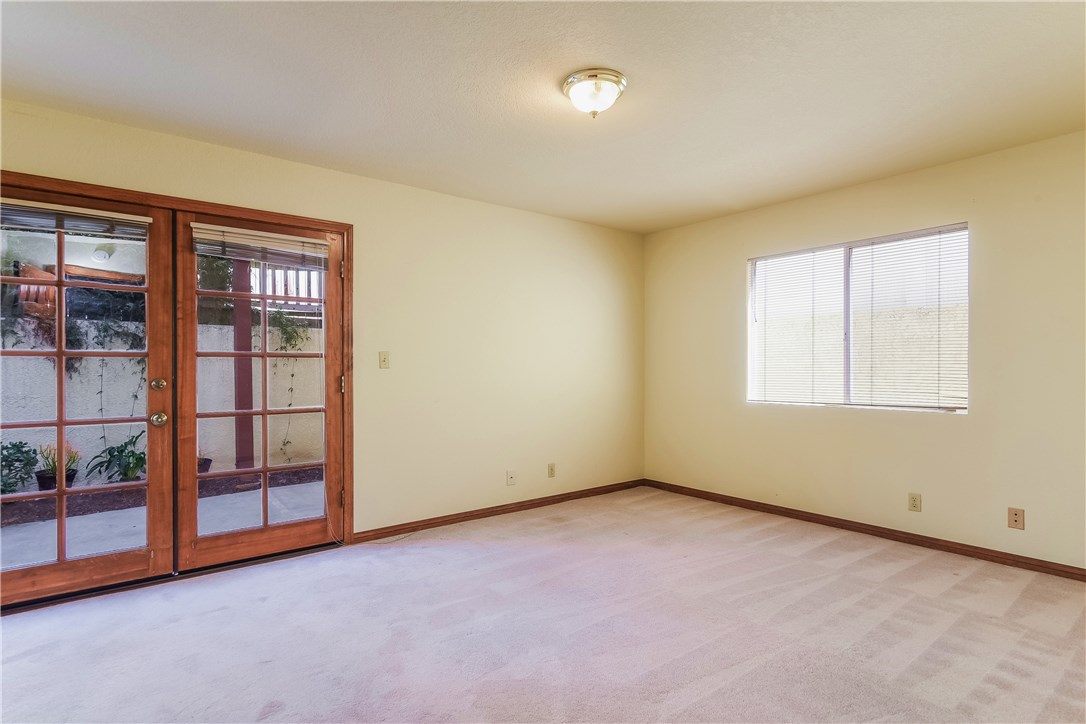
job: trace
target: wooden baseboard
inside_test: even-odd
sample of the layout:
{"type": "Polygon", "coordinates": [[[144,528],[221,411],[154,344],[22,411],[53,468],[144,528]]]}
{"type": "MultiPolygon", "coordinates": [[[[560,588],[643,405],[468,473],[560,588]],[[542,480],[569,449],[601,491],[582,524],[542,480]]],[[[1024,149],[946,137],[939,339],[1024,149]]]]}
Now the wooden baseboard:
{"type": "Polygon", "coordinates": [[[830,526],[924,547],[1086,582],[1086,569],[971,545],[874,525],[785,507],[653,480],[645,479],[641,484],[662,490],[734,506],[830,526]]]}
{"type": "Polygon", "coordinates": [[[477,519],[541,507],[587,497],[602,495],[648,484],[647,480],[639,479],[576,491],[473,510],[400,524],[356,532],[351,537],[350,543],[359,543],[477,519]]]}
{"type": "Polygon", "coordinates": [[[357,532],[353,534],[350,543],[360,543],[467,521],[546,506],[577,499],[605,494],[642,486],[652,487],[661,490],[734,506],[830,526],[919,546],[1086,582],[1086,569],[928,536],[737,497],[649,479],[639,479],[577,491],[549,496],[357,532]]]}

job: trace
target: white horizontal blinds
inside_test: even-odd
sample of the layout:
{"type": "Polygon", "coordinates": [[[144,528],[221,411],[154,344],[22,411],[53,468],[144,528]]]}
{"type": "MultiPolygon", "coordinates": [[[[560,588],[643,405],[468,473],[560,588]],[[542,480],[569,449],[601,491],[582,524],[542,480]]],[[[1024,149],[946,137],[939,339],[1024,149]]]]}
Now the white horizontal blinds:
{"type": "Polygon", "coordinates": [[[269,268],[282,267],[298,270],[327,271],[329,247],[325,241],[303,237],[254,231],[192,222],[194,250],[197,254],[222,257],[253,262],[264,262],[269,268]]]}
{"type": "Polygon", "coordinates": [[[750,317],[748,336],[748,399],[754,401],[777,402],[844,403],[844,248],[837,247],[749,261],[750,317]]]}
{"type": "Polygon", "coordinates": [[[4,199],[0,204],[0,227],[5,230],[53,233],[60,231],[82,236],[103,237],[115,239],[146,240],[151,219],[147,217],[25,201],[11,201],[4,199]]]}
{"type": "Polygon", "coordinates": [[[864,405],[948,408],[966,408],[968,396],[968,229],[956,225],[911,238],[857,245],[852,248],[850,274],[851,403],[864,405]]]}

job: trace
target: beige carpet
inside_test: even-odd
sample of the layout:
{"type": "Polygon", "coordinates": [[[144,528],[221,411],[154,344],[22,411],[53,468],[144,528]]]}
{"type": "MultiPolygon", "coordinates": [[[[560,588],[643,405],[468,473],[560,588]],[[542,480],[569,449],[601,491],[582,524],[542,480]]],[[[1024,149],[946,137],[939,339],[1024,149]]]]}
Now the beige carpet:
{"type": "Polygon", "coordinates": [[[423,532],[389,542],[365,544],[3,617],[3,720],[12,722],[293,721],[1084,721],[1086,594],[1081,583],[649,489],[639,489],[423,532]]]}

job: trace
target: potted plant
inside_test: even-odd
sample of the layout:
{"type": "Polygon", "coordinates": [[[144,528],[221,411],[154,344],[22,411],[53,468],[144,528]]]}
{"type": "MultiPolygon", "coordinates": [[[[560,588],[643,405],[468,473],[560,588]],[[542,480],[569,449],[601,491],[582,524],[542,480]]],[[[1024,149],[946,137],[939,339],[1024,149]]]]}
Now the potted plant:
{"type": "Polygon", "coordinates": [[[0,442],[0,493],[7,494],[16,492],[33,478],[38,458],[37,454],[29,444],[23,441],[0,442]]]}
{"type": "MultiPolygon", "coordinates": [[[[43,468],[34,472],[39,490],[56,490],[58,471],[61,465],[59,452],[55,444],[39,445],[38,452],[42,460],[43,468]]],[[[69,442],[65,440],[64,469],[64,476],[67,484],[74,482],[77,472],[77,466],[81,458],[79,451],[69,442]]]]}
{"type": "Polygon", "coordinates": [[[204,452],[201,449],[198,453],[197,463],[198,461],[198,473],[202,474],[209,472],[213,462],[212,458],[205,456],[204,452]]]}
{"type": "Polygon", "coordinates": [[[91,460],[87,470],[87,474],[104,474],[108,481],[118,480],[122,482],[136,481],[146,470],[147,456],[146,449],[137,449],[137,444],[146,431],[140,431],[138,434],[131,436],[120,444],[107,447],[91,460]]]}

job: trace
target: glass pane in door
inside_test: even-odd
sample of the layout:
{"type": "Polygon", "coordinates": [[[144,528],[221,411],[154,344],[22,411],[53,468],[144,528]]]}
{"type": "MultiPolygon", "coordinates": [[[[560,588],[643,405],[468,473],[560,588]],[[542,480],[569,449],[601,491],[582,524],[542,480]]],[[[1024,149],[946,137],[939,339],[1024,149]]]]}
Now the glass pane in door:
{"type": "Polygon", "coordinates": [[[71,350],[142,351],[147,350],[146,327],[146,294],[138,292],[118,291],[87,287],[70,287],[65,290],[65,346],[71,350]]]}
{"type": "Polygon", "coordinates": [[[279,523],[305,519],[323,517],[325,510],[325,483],[323,466],[273,472],[269,474],[268,505],[269,523],[279,523]]]}
{"type": "Polygon", "coordinates": [[[39,564],[55,562],[57,558],[57,501],[56,496],[25,500],[0,501],[0,563],[5,570],[39,564]]]}
{"type": "Polygon", "coordinates": [[[67,487],[76,488],[146,482],[148,477],[147,426],[143,421],[108,424],[73,424],[65,428],[70,447],[78,452],[79,458],[74,466],[76,474],[67,487]]]}
{"type": "Polygon", "coordinates": [[[68,419],[76,420],[116,418],[121,417],[144,417],[147,412],[147,388],[146,359],[142,357],[88,357],[71,357],[66,362],[66,372],[69,382],[65,387],[65,412],[68,419]]]}
{"type": "Polygon", "coordinates": [[[196,360],[197,368],[197,412],[218,412],[238,410],[254,410],[263,408],[262,394],[262,360],[248,357],[201,357],[196,360]]]}
{"type": "Polygon", "coordinates": [[[52,357],[38,357],[21,356],[0,358],[0,394],[5,387],[9,393],[0,395],[0,421],[9,423],[50,420],[55,419],[57,387],[56,378],[56,359],[52,357]],[[22,392],[13,395],[13,391],[22,392]]]}
{"type": "Polygon", "coordinates": [[[68,232],[65,236],[65,280],[134,286],[145,286],[147,266],[146,244],[143,238],[84,236],[68,232]]]}
{"type": "Polygon", "coordinates": [[[319,462],[323,460],[325,451],[324,416],[322,412],[296,414],[274,414],[268,416],[268,452],[269,464],[275,466],[297,465],[301,463],[319,462]]]}
{"type": "MultiPolygon", "coordinates": [[[[42,274],[49,265],[55,269],[57,252],[56,233],[17,228],[13,225],[0,231],[0,276],[36,276],[32,271],[32,267],[42,274]]],[[[55,273],[49,276],[55,277],[55,273]]]]}
{"type": "Polygon", "coordinates": [[[268,345],[273,352],[306,352],[321,353],[325,352],[324,337],[324,304],[312,301],[281,301],[273,300],[268,302],[268,345]]]}
{"type": "Polygon", "coordinates": [[[298,358],[294,357],[279,357],[268,360],[268,408],[279,409],[318,407],[324,405],[325,388],[324,359],[319,357],[298,358]]]}
{"type": "Polygon", "coordinates": [[[7,350],[32,350],[51,351],[56,349],[56,287],[43,284],[1,284],[0,289],[0,348],[7,350]]]}
{"type": "Polygon", "coordinates": [[[226,471],[259,468],[263,462],[262,419],[261,415],[241,416],[205,417],[197,420],[197,465],[199,474],[218,473],[226,471]]]}
{"type": "Polygon", "coordinates": [[[197,323],[201,331],[197,339],[198,351],[248,352],[261,350],[263,341],[262,305],[260,301],[240,298],[214,297],[200,297],[197,301],[197,323]]]}
{"type": "Polygon", "coordinates": [[[67,558],[73,558],[145,547],[147,543],[147,491],[145,487],[130,489],[99,492],[69,496],[66,507],[66,520],[67,558]]]}
{"type": "Polygon", "coordinates": [[[260,527],[263,523],[261,474],[207,478],[199,480],[198,530],[200,535],[208,535],[244,529],[260,527]]]}

